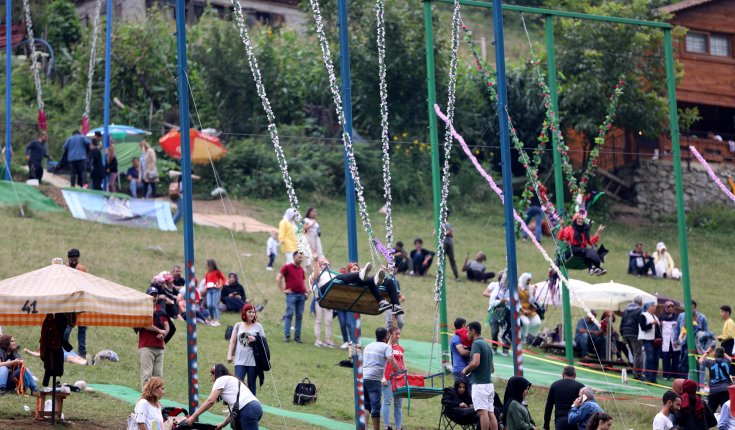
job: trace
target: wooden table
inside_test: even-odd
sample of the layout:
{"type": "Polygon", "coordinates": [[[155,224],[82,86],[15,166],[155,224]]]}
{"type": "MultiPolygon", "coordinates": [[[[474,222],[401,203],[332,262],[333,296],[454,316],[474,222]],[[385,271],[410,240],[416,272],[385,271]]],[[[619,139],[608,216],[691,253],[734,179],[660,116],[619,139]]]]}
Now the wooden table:
{"type": "MultiPolygon", "coordinates": [[[[35,417],[38,420],[44,420],[52,417],[53,411],[45,411],[45,403],[47,399],[51,400],[54,393],[43,391],[36,392],[37,399],[35,417]]],[[[61,422],[61,418],[64,399],[70,396],[70,393],[56,391],[55,396],[56,422],[61,422]]]]}

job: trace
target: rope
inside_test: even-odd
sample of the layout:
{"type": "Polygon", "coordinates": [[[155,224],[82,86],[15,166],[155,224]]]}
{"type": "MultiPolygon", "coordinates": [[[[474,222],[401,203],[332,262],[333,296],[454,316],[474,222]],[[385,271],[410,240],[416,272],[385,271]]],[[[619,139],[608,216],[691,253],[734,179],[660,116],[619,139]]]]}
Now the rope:
{"type": "Polygon", "coordinates": [[[41,54],[36,51],[35,46],[33,25],[30,8],[29,0],[23,0],[23,6],[29,43],[30,53],[30,67],[33,74],[36,93],[36,99],[39,112],[44,109],[44,104],[42,98],[42,89],[39,70],[40,64],[37,65],[37,57],[41,54]]]}
{"type": "Polygon", "coordinates": [[[328,73],[329,83],[329,88],[333,98],[339,123],[342,128],[342,141],[348,161],[348,167],[354,183],[357,197],[357,202],[363,227],[369,239],[369,249],[374,266],[378,252],[375,248],[375,240],[373,236],[372,227],[368,212],[363,188],[354,154],[354,149],[350,135],[345,131],[345,118],[342,100],[336,80],[329,44],[324,31],[323,21],[318,0],[310,0],[311,7],[316,26],[316,31],[323,56],[323,60],[328,73]]]}
{"type": "Polygon", "coordinates": [[[391,176],[390,167],[390,148],[387,94],[385,54],[385,33],[384,10],[384,0],[377,0],[376,5],[376,26],[378,54],[380,103],[381,119],[381,132],[383,171],[384,192],[385,204],[386,247],[389,252],[386,258],[388,265],[388,271],[391,275],[395,275],[395,263],[393,257],[390,253],[393,247],[393,243],[394,237],[393,233],[392,210],[391,176]]]}
{"type": "Polygon", "coordinates": [[[290,206],[296,212],[298,250],[306,257],[306,266],[311,265],[312,257],[311,248],[306,238],[303,228],[303,220],[300,213],[299,204],[288,169],[287,161],[280,143],[277,127],[275,123],[275,116],[272,109],[264,86],[262,82],[262,77],[257,60],[254,53],[245,22],[241,6],[238,1],[232,1],[233,6],[239,33],[245,47],[249,66],[255,82],[258,95],[265,111],[268,122],[268,129],[271,140],[286,188],[290,206]]]}
{"type": "Polygon", "coordinates": [[[735,203],[735,196],[722,182],[717,176],[714,172],[711,167],[702,156],[694,146],[689,146],[689,148],[692,153],[699,162],[701,164],[704,166],[709,176],[715,183],[725,194],[728,197],[735,203]]]}
{"type": "MultiPolygon", "coordinates": [[[[82,128],[89,128],[89,117],[91,108],[92,86],[93,86],[94,70],[98,40],[98,35],[102,0],[97,0],[95,11],[93,18],[92,38],[88,68],[88,78],[85,99],[85,105],[82,122],[82,128]]],[[[85,135],[88,130],[83,130],[85,135]]]]}

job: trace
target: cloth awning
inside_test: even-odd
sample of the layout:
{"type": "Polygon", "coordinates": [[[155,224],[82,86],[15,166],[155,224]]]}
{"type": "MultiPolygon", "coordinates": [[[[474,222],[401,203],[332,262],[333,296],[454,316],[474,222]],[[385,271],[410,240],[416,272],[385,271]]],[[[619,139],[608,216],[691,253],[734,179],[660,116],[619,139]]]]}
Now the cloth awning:
{"type": "Polygon", "coordinates": [[[111,281],[59,264],[54,264],[37,270],[0,281],[0,325],[16,326],[41,325],[47,313],[78,313],[77,325],[88,326],[145,327],[152,325],[153,307],[153,297],[111,281]]]}

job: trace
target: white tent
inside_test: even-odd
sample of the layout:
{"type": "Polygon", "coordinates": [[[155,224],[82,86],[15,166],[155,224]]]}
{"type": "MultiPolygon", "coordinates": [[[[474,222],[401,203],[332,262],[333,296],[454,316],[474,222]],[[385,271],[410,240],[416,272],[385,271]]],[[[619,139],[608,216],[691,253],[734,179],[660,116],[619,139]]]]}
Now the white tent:
{"type": "Polygon", "coordinates": [[[601,283],[573,289],[571,295],[571,305],[577,307],[582,307],[583,302],[589,309],[596,310],[610,310],[622,312],[627,305],[632,302],[635,296],[641,296],[644,303],[651,301],[656,303],[656,296],[634,287],[609,281],[611,282],[601,283]]]}

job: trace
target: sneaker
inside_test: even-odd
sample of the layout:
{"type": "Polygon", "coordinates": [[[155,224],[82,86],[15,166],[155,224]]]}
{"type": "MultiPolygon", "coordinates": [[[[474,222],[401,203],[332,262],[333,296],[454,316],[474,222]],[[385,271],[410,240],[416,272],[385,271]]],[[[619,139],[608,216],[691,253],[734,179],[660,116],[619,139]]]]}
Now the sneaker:
{"type": "Polygon", "coordinates": [[[218,321],[212,321],[211,324],[213,326],[218,327],[220,326],[220,322],[218,321]]]}
{"type": "Polygon", "coordinates": [[[596,276],[601,276],[607,273],[606,269],[602,268],[598,268],[596,272],[596,276]]]}
{"type": "Polygon", "coordinates": [[[404,312],[401,306],[399,305],[393,305],[392,310],[393,315],[396,316],[404,314],[404,312]]]}
{"type": "Polygon", "coordinates": [[[340,349],[345,350],[347,350],[349,348],[350,344],[349,342],[344,342],[340,347],[340,349]]]}
{"type": "Polygon", "coordinates": [[[412,269],[410,272],[409,270],[409,275],[412,276],[416,275],[415,274],[415,273],[412,269]]]}
{"type": "Polygon", "coordinates": [[[359,274],[359,278],[364,281],[367,277],[372,268],[372,264],[369,262],[367,262],[364,267],[360,270],[359,274]]]}
{"type": "Polygon", "coordinates": [[[379,313],[382,313],[392,308],[392,305],[388,302],[385,300],[381,300],[378,305],[378,309],[379,313]]]}
{"type": "Polygon", "coordinates": [[[588,270],[588,274],[591,276],[594,276],[596,274],[596,270],[595,268],[591,268],[588,270]]]}
{"type": "Polygon", "coordinates": [[[266,269],[266,271],[273,271],[273,268],[271,266],[267,266],[266,269]]]}
{"type": "Polygon", "coordinates": [[[385,277],[385,270],[381,268],[375,276],[374,279],[375,285],[378,286],[382,285],[383,282],[385,277]]]}
{"type": "Polygon", "coordinates": [[[490,281],[489,280],[494,278],[496,274],[495,272],[487,272],[485,273],[489,276],[488,277],[486,280],[486,281],[490,281]]]}
{"type": "Polygon", "coordinates": [[[94,366],[100,362],[100,355],[98,352],[93,358],[91,362],[91,365],[94,366]]]}
{"type": "Polygon", "coordinates": [[[303,340],[302,342],[301,338],[295,338],[294,340],[296,343],[303,344],[303,340]]]}
{"type": "Polygon", "coordinates": [[[90,354],[86,354],[85,357],[87,365],[94,365],[94,361],[93,357],[90,354]]]}
{"type": "Polygon", "coordinates": [[[509,355],[508,351],[506,350],[502,350],[501,355],[505,357],[508,357],[509,355]]]}
{"type": "Polygon", "coordinates": [[[320,340],[317,340],[314,345],[315,347],[320,348],[326,345],[320,340]]]}
{"type": "Polygon", "coordinates": [[[324,343],[324,347],[325,346],[329,348],[334,348],[335,346],[335,345],[332,341],[328,341],[324,343]]]}
{"type": "Polygon", "coordinates": [[[290,337],[285,337],[284,340],[285,343],[289,343],[291,341],[290,337]]]}

